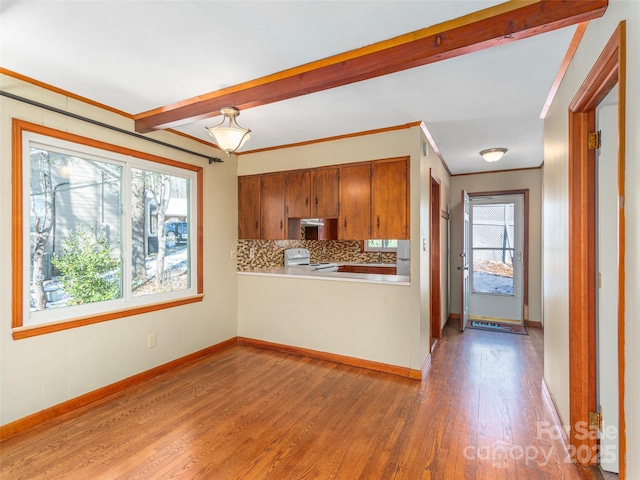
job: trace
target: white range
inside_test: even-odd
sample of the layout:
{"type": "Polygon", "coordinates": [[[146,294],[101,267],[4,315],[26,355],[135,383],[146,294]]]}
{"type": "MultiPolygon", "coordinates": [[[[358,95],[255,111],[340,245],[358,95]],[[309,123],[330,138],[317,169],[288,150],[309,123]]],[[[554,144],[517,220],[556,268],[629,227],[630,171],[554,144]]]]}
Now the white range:
{"type": "Polygon", "coordinates": [[[304,268],[315,271],[333,272],[338,271],[338,267],[336,263],[328,262],[310,262],[310,250],[303,248],[292,248],[284,251],[284,267],[295,267],[304,268]]]}

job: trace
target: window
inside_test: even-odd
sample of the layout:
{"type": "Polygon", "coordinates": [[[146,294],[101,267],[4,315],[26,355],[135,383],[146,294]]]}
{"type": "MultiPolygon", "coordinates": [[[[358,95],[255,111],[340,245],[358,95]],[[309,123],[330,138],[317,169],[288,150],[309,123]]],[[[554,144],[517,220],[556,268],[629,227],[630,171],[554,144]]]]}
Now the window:
{"type": "Polygon", "coordinates": [[[14,259],[22,268],[14,268],[14,338],[68,328],[199,300],[202,292],[200,253],[202,240],[197,235],[201,201],[201,168],[19,121],[14,119],[14,209],[19,220],[14,225],[14,259]]]}
{"type": "Polygon", "coordinates": [[[395,252],[397,249],[397,240],[391,240],[369,239],[364,242],[364,251],[384,251],[395,252]]]}
{"type": "Polygon", "coordinates": [[[473,268],[471,284],[473,293],[486,293],[496,295],[514,295],[514,260],[516,239],[515,220],[515,203],[493,203],[491,204],[478,204],[472,205],[471,216],[472,230],[471,234],[472,248],[471,255],[473,268]]]}

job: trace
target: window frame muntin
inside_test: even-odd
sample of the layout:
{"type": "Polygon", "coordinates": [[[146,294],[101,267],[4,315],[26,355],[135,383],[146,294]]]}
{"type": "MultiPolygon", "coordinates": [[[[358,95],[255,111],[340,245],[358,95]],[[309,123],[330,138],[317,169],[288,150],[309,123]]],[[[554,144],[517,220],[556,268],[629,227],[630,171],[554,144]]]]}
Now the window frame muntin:
{"type": "Polygon", "coordinates": [[[120,318],[201,301],[203,297],[203,241],[202,237],[203,205],[203,171],[202,167],[170,159],[90,138],[66,132],[14,118],[12,124],[12,206],[14,213],[12,220],[12,335],[15,340],[120,318]],[[34,325],[24,325],[24,294],[25,282],[24,267],[25,249],[24,226],[24,148],[23,137],[25,133],[33,133],[84,146],[149,162],[154,165],[164,165],[196,173],[193,183],[195,194],[191,194],[191,202],[195,204],[195,212],[189,217],[195,237],[195,252],[192,252],[192,268],[195,268],[195,293],[190,289],[188,293],[178,298],[169,298],[159,299],[155,296],[145,296],[136,298],[155,297],[155,301],[148,301],[139,304],[105,310],[101,313],[81,315],[64,320],[34,325]]]}

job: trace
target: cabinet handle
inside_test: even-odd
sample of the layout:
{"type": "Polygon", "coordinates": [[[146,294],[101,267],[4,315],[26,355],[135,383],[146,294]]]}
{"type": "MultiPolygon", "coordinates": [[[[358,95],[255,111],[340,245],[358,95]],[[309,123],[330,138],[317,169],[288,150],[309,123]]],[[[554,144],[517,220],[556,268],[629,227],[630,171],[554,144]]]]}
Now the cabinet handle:
{"type": "Polygon", "coordinates": [[[309,202],[309,199],[307,198],[305,198],[305,206],[308,206],[309,202]]]}
{"type": "Polygon", "coordinates": [[[280,224],[280,228],[282,231],[283,227],[283,221],[281,218],[280,224]]]}
{"type": "Polygon", "coordinates": [[[343,225],[343,226],[346,230],[347,224],[347,222],[345,218],[343,225]]]}
{"type": "Polygon", "coordinates": [[[380,226],[380,218],[378,214],[377,219],[377,227],[379,230],[380,226]]]}
{"type": "Polygon", "coordinates": [[[259,226],[259,222],[257,221],[256,220],[255,225],[256,230],[257,230],[259,226]]]}
{"type": "Polygon", "coordinates": [[[317,207],[318,203],[318,198],[316,195],[315,200],[315,204],[317,207]]]}

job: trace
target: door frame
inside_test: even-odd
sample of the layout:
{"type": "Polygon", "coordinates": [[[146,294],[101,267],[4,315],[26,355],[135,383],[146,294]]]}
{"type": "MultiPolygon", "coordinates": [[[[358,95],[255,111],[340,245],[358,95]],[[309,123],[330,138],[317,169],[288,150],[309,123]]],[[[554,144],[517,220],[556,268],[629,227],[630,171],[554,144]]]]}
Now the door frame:
{"type": "Polygon", "coordinates": [[[483,192],[473,192],[468,194],[470,198],[476,197],[489,196],[523,195],[523,268],[523,313],[522,311],[523,324],[526,325],[529,321],[529,281],[528,277],[529,269],[529,189],[520,189],[516,190],[493,191],[483,192]]]}
{"type": "Polygon", "coordinates": [[[436,341],[441,338],[442,321],[441,286],[441,182],[436,173],[430,169],[430,263],[430,317],[431,329],[430,347],[432,351],[436,341]]]}
{"type": "MultiPolygon", "coordinates": [[[[569,442],[573,451],[589,449],[593,454],[587,460],[576,454],[575,460],[584,465],[597,465],[597,441],[593,435],[584,435],[583,422],[588,422],[590,412],[596,412],[596,298],[597,294],[596,275],[596,206],[595,194],[596,186],[595,150],[588,150],[586,139],[587,133],[595,131],[596,121],[595,108],[618,83],[618,198],[624,200],[625,187],[626,69],[626,22],[621,21],[569,105],[569,126],[568,157],[569,179],[569,248],[568,252],[569,270],[569,346],[570,427],[569,442]]],[[[624,398],[625,349],[624,345],[625,275],[624,261],[625,251],[625,222],[623,201],[619,201],[617,213],[618,225],[618,358],[619,438],[620,480],[626,479],[626,446],[624,398]]]]}

